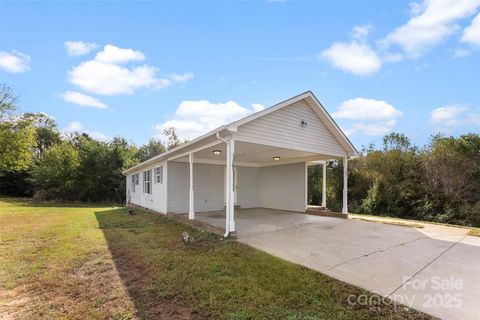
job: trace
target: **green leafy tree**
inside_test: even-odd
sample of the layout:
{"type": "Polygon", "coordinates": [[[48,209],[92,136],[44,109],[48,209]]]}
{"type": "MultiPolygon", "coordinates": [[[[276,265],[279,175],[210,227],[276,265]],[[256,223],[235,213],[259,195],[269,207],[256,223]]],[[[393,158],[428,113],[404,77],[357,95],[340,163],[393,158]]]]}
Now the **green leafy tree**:
{"type": "Polygon", "coordinates": [[[16,107],[17,98],[10,87],[3,83],[0,86],[0,177],[6,173],[23,171],[29,168],[33,162],[32,150],[35,145],[35,131],[30,121],[23,119],[17,119],[11,116],[16,107]]]}
{"type": "Polygon", "coordinates": [[[361,200],[359,211],[372,214],[383,215],[390,215],[402,217],[413,217],[416,213],[415,203],[421,198],[423,194],[422,186],[420,182],[419,161],[416,147],[412,146],[409,140],[405,135],[397,133],[392,133],[384,137],[384,141],[383,150],[377,150],[367,153],[363,158],[358,173],[366,179],[370,186],[364,199],[361,200]]]}
{"type": "Polygon", "coordinates": [[[56,123],[55,120],[44,113],[32,113],[28,112],[23,114],[21,118],[26,121],[30,123],[34,126],[36,134],[36,140],[35,153],[37,157],[41,157],[46,149],[53,145],[61,142],[61,135],[56,123]]]}
{"type": "Polygon", "coordinates": [[[0,122],[0,173],[21,171],[30,168],[33,162],[33,149],[36,145],[36,139],[35,128],[27,121],[19,120],[13,121],[14,120],[0,122]]]}
{"type": "Polygon", "coordinates": [[[428,192],[426,201],[423,206],[423,211],[427,218],[443,222],[475,224],[480,226],[480,134],[467,134],[457,138],[453,137],[433,136],[427,148],[422,152],[423,181],[428,192]]]}
{"type": "Polygon", "coordinates": [[[16,108],[16,102],[18,98],[13,92],[13,90],[8,86],[4,83],[0,83],[0,121],[2,121],[13,112],[16,108]]]}
{"type": "Polygon", "coordinates": [[[158,140],[152,139],[150,139],[148,143],[144,145],[139,148],[136,154],[136,156],[140,161],[141,162],[145,161],[166,151],[166,149],[162,142],[158,140]]]}
{"type": "Polygon", "coordinates": [[[51,146],[46,151],[36,167],[32,170],[32,178],[37,188],[42,195],[42,198],[53,199],[72,200],[76,200],[76,183],[78,176],[78,171],[80,164],[78,151],[69,142],[65,142],[51,146]]]}

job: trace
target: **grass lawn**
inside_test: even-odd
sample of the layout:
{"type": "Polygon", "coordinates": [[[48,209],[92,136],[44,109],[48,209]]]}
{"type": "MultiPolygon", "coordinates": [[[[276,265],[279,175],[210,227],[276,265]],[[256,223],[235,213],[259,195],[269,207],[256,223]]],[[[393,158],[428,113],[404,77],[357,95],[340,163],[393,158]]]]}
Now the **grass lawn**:
{"type": "Polygon", "coordinates": [[[377,216],[365,214],[349,214],[350,218],[355,219],[374,222],[410,227],[417,228],[424,228],[423,224],[427,224],[440,225],[451,227],[466,229],[468,230],[468,235],[480,237],[480,228],[444,223],[439,222],[425,221],[410,219],[405,219],[393,217],[383,216],[377,216]]]}
{"type": "Polygon", "coordinates": [[[143,212],[130,217],[123,208],[66,204],[36,203],[23,199],[0,198],[0,319],[246,319],[424,319],[429,317],[415,311],[389,305],[365,306],[348,304],[348,296],[369,293],[303,267],[282,260],[232,240],[222,240],[216,235],[200,232],[160,215],[143,212]],[[185,245],[180,238],[183,230],[193,234],[197,240],[193,245],[185,245]]]}

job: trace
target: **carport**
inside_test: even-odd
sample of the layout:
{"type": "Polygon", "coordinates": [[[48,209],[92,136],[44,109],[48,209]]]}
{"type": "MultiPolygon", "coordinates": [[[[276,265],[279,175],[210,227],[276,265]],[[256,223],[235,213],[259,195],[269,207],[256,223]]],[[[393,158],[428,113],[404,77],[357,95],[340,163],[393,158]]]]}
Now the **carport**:
{"type": "MultiPolygon", "coordinates": [[[[314,95],[307,92],[234,122],[216,129],[198,138],[127,170],[127,202],[163,213],[188,214],[189,219],[194,220],[203,212],[223,212],[225,232],[226,236],[237,231],[235,211],[242,209],[262,208],[304,213],[307,208],[307,180],[308,166],[314,164],[323,164],[325,178],[325,161],[342,160],[344,169],[343,203],[342,214],[348,214],[347,191],[348,182],[347,165],[349,157],[359,154],[314,95]],[[141,179],[143,192],[134,186],[139,184],[141,179]]],[[[327,206],[325,193],[322,202],[322,207],[327,206]]],[[[327,179],[323,179],[324,191],[327,179]]]]}

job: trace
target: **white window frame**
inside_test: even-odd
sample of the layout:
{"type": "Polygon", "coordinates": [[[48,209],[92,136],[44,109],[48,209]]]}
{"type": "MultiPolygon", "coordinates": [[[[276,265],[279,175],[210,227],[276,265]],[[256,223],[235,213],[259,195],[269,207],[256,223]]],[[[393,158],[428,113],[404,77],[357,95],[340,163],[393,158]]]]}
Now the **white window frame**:
{"type": "Polygon", "coordinates": [[[135,188],[136,184],[135,182],[136,178],[135,179],[136,175],[137,174],[133,174],[130,178],[131,178],[131,191],[134,192],[135,192],[135,188]]]}
{"type": "Polygon", "coordinates": [[[151,194],[152,192],[152,170],[150,169],[148,170],[143,171],[143,192],[146,194],[151,194]]]}
{"type": "Polygon", "coordinates": [[[154,180],[156,184],[163,184],[163,166],[158,166],[160,167],[156,167],[154,170],[155,177],[154,180]]]}

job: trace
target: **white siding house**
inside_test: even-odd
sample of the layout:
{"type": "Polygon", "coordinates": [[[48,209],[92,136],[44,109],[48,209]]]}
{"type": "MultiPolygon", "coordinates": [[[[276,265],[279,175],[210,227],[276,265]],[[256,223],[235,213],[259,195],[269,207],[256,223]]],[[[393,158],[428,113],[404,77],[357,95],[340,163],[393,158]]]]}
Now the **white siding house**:
{"type": "MultiPolygon", "coordinates": [[[[336,159],[342,159],[344,163],[344,178],[343,213],[348,214],[346,189],[347,183],[347,158],[357,155],[357,151],[316,98],[311,92],[306,92],[242,119],[214,130],[194,140],[155,157],[125,171],[127,182],[127,203],[150,209],[162,213],[188,214],[190,219],[195,219],[195,213],[225,210],[226,226],[226,235],[235,231],[235,207],[246,208],[267,208],[292,211],[305,212],[307,205],[307,166],[313,163],[317,164],[336,159]]],[[[326,207],[325,196],[321,204],[326,207]]]]}

